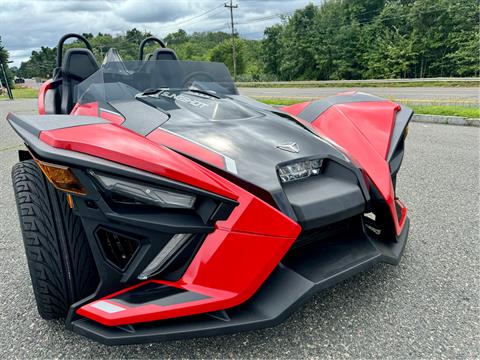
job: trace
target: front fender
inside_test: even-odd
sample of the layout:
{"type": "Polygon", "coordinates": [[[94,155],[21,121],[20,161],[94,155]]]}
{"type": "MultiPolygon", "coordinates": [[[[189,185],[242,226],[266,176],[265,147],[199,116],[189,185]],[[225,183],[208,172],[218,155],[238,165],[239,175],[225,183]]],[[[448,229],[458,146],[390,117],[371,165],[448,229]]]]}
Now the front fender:
{"type": "Polygon", "coordinates": [[[403,156],[403,146],[400,153],[395,151],[403,141],[405,129],[409,122],[413,113],[411,109],[399,105],[391,101],[363,93],[350,92],[328,97],[322,100],[294,105],[281,109],[310,123],[317,132],[337,145],[352,159],[358,164],[369,177],[389,206],[397,235],[401,232],[406,216],[403,206],[397,209],[392,174],[397,172],[403,156]],[[390,161],[395,168],[391,168],[390,161]]]}

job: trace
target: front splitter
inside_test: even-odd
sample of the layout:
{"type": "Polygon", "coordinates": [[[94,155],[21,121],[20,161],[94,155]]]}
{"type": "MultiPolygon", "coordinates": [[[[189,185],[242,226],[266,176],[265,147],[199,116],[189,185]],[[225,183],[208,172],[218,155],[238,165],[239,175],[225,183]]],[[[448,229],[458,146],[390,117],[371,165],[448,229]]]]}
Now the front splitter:
{"type": "Polygon", "coordinates": [[[125,326],[109,327],[85,318],[75,320],[67,326],[77,333],[107,345],[147,343],[186,338],[212,336],[273,326],[283,321],[295,310],[319,291],[335,284],[378,263],[398,264],[403,253],[407,240],[409,228],[409,219],[407,218],[402,232],[395,242],[386,244],[364,236],[352,239],[342,239],[337,243],[310,248],[306,254],[287,255],[253,297],[237,307],[218,312],[125,326]]]}

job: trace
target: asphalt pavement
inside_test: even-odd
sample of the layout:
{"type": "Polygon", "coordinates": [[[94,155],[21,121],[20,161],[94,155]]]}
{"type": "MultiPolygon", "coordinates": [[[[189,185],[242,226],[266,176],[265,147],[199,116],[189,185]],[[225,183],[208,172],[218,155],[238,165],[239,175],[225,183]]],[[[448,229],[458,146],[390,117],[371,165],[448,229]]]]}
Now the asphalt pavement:
{"type": "Polygon", "coordinates": [[[480,92],[479,88],[473,87],[367,87],[357,88],[346,87],[292,88],[239,88],[240,93],[247,96],[261,98],[311,99],[321,98],[342,92],[355,90],[370,93],[382,97],[393,99],[402,102],[410,102],[418,104],[447,105],[478,106],[480,101],[480,92]]]}
{"type": "Polygon", "coordinates": [[[11,186],[10,169],[17,160],[16,151],[22,144],[3,119],[8,111],[34,112],[35,100],[15,101],[0,101],[0,253],[2,257],[0,264],[0,354],[1,358],[276,358],[424,359],[474,359],[480,357],[479,284],[480,252],[479,229],[479,157],[480,129],[469,127],[412,123],[406,145],[406,155],[398,182],[398,194],[409,207],[411,222],[411,231],[404,257],[399,266],[379,265],[318,294],[278,327],[232,335],[135,346],[107,347],[65,330],[61,321],[46,322],[37,313],[26,262],[11,186]]]}

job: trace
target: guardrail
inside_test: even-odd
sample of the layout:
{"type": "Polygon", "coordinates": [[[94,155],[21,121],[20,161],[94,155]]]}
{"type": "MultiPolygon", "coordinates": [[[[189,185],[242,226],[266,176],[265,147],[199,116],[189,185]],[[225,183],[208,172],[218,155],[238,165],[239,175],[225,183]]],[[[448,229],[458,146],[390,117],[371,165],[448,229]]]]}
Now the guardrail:
{"type": "Polygon", "coordinates": [[[435,78],[423,78],[401,79],[372,79],[350,80],[318,80],[298,81],[294,80],[290,81],[275,81],[257,82],[253,81],[243,82],[237,82],[238,85],[245,84],[278,84],[278,85],[295,83],[302,84],[313,84],[317,83],[330,84],[345,83],[343,84],[356,83],[363,83],[367,84],[372,83],[412,83],[419,82],[417,83],[434,82],[480,82],[480,77],[471,77],[467,78],[463,77],[439,77],[435,78]]]}

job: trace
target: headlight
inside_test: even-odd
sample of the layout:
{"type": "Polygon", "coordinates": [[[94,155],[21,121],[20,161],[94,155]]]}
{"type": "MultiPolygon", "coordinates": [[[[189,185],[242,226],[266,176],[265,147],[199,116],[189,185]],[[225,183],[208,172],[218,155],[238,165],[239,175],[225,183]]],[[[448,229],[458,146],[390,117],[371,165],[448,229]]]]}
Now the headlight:
{"type": "Polygon", "coordinates": [[[278,168],[278,173],[282,183],[285,183],[302,179],[307,178],[313,176],[319,175],[323,161],[322,159],[311,160],[303,161],[283,166],[278,168]]]}
{"type": "Polygon", "coordinates": [[[133,200],[139,203],[153,205],[165,208],[192,209],[197,196],[176,191],[177,190],[168,189],[140,183],[96,173],[90,170],[90,173],[100,184],[103,188],[111,193],[111,194],[133,200]]]}
{"type": "Polygon", "coordinates": [[[189,240],[192,235],[190,234],[175,234],[172,238],[150,263],[138,276],[138,280],[145,280],[150,277],[159,273],[170,258],[189,240]]]}

